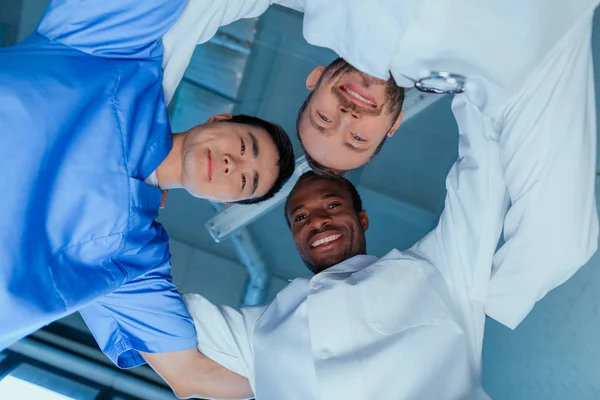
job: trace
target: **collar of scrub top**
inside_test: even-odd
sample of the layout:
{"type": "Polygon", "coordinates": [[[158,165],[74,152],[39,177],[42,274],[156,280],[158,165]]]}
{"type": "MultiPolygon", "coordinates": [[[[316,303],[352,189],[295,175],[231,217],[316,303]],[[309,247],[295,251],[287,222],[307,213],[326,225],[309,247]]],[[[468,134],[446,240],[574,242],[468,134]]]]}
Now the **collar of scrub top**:
{"type": "Polygon", "coordinates": [[[422,92],[437,94],[457,94],[465,92],[466,77],[461,75],[443,71],[429,71],[425,76],[417,80],[415,80],[401,73],[401,75],[413,82],[416,89],[422,92]]]}

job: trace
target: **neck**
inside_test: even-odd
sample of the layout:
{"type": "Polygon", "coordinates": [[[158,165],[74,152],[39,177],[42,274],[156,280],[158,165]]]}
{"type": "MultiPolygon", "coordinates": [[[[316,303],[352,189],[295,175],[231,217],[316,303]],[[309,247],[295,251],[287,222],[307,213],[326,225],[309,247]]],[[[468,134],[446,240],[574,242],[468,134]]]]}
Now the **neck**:
{"type": "Polygon", "coordinates": [[[156,171],[160,189],[174,189],[183,187],[183,143],[185,135],[180,133],[173,135],[172,143],[172,147],[167,156],[159,166],[156,171]]]}

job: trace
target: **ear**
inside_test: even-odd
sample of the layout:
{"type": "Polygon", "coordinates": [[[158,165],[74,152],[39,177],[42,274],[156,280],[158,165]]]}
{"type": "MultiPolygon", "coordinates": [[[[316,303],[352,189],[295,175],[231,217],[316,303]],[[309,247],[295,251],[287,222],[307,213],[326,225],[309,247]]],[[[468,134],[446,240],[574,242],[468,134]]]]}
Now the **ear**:
{"type": "Polygon", "coordinates": [[[363,228],[364,233],[365,232],[368,230],[369,224],[369,219],[367,214],[366,211],[363,210],[358,213],[358,214],[360,222],[363,228]]]}
{"type": "Polygon", "coordinates": [[[209,118],[206,122],[207,123],[217,122],[221,121],[225,121],[230,119],[233,117],[232,114],[224,113],[216,115],[215,115],[209,118]]]}
{"type": "Polygon", "coordinates": [[[319,65],[309,74],[306,80],[306,86],[308,90],[313,91],[316,86],[318,82],[326,68],[326,66],[324,65],[319,65]]]}
{"type": "Polygon", "coordinates": [[[392,137],[396,131],[399,127],[402,121],[404,113],[404,111],[402,110],[399,115],[397,119],[392,126],[387,134],[388,137],[392,137]]]}

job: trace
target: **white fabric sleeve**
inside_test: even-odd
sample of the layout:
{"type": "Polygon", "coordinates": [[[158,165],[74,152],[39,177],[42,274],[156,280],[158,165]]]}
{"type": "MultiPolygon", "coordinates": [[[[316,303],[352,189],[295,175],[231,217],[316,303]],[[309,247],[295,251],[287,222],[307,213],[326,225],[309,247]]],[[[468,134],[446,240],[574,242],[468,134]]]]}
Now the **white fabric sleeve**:
{"type": "Polygon", "coordinates": [[[502,161],[511,204],[504,225],[505,243],[493,258],[493,269],[486,308],[487,314],[510,328],[515,328],[545,294],[571,277],[596,251],[598,240],[598,222],[595,198],[596,132],[596,114],[591,47],[592,19],[590,15],[567,34],[520,93],[505,117],[505,122],[501,136],[502,161]]]}
{"type": "Polygon", "coordinates": [[[254,366],[252,340],[254,325],[266,307],[250,307],[239,310],[226,306],[217,306],[213,304],[199,294],[183,294],[183,299],[195,326],[198,342],[198,350],[211,359],[226,368],[248,379],[254,392],[254,366]]]}
{"type": "Polygon", "coordinates": [[[220,27],[244,18],[254,18],[264,13],[271,4],[277,3],[301,11],[305,0],[193,0],[189,0],[182,14],[174,25],[163,37],[164,54],[163,63],[164,74],[163,79],[163,86],[165,102],[169,104],[190,62],[196,46],[211,39],[220,27]]]}
{"type": "Polygon", "coordinates": [[[436,228],[416,244],[411,250],[430,262],[442,273],[451,291],[460,298],[483,303],[486,299],[493,255],[497,247],[508,202],[508,198],[504,182],[497,133],[491,120],[481,114],[479,110],[467,100],[466,96],[459,95],[453,100],[452,109],[459,126],[459,157],[449,172],[446,181],[447,193],[444,208],[436,228]]]}

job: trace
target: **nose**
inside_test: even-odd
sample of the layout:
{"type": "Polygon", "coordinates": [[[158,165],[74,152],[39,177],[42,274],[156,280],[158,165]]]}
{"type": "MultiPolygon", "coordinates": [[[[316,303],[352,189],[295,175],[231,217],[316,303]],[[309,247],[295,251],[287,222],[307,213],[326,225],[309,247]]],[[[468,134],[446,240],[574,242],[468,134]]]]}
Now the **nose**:
{"type": "Polygon", "coordinates": [[[332,221],[330,216],[327,212],[323,211],[319,211],[321,212],[313,212],[311,218],[310,224],[312,229],[321,229],[326,226],[330,224],[331,224],[332,221]]]}
{"type": "Polygon", "coordinates": [[[347,107],[341,104],[339,106],[340,115],[343,119],[344,117],[348,118],[349,117],[353,119],[358,119],[360,118],[360,114],[357,110],[352,107],[347,107]]]}
{"type": "Polygon", "coordinates": [[[229,175],[235,171],[237,167],[237,163],[234,159],[234,158],[227,154],[223,156],[223,166],[225,175],[229,175]]]}

